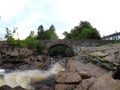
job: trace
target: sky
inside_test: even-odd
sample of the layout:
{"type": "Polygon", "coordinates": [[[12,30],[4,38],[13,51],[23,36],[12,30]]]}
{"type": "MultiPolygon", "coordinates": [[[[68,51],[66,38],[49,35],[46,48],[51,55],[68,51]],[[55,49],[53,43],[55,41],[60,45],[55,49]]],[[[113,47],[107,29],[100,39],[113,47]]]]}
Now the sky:
{"type": "Polygon", "coordinates": [[[30,31],[34,31],[37,32],[37,30],[38,26],[42,24],[44,27],[44,29],[48,29],[52,24],[55,26],[57,35],[61,38],[63,38],[62,32],[67,31],[69,32],[75,26],[79,25],[80,21],[86,21],[90,22],[92,26],[98,30],[100,32],[101,36],[108,35],[116,32],[120,32],[120,10],[119,0],[0,0],[0,38],[3,38],[6,32],[5,27],[7,27],[12,30],[13,30],[13,27],[18,27],[17,31],[18,35],[16,38],[24,39],[25,38],[29,35],[30,31]]]}

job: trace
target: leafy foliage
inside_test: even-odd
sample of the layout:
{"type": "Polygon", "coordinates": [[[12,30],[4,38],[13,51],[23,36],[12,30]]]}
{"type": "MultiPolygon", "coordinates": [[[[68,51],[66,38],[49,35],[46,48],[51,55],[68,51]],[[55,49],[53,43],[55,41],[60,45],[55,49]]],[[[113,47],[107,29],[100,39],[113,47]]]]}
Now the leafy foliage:
{"type": "Polygon", "coordinates": [[[31,31],[29,36],[24,40],[21,40],[19,44],[21,47],[25,47],[33,50],[38,52],[42,52],[42,48],[43,49],[46,47],[44,45],[40,44],[39,40],[37,40],[35,34],[34,36],[34,31],[31,31]]]}
{"type": "Polygon", "coordinates": [[[41,25],[40,25],[37,30],[38,30],[37,35],[37,39],[40,39],[38,40],[43,39],[58,39],[58,37],[56,33],[55,34],[55,29],[54,25],[51,25],[49,29],[48,30],[44,30],[43,26],[41,25]]]}
{"type": "Polygon", "coordinates": [[[14,39],[14,35],[16,32],[17,28],[14,27],[13,30],[11,30],[8,28],[6,28],[6,33],[5,37],[10,44],[12,45],[16,45],[17,43],[18,42],[14,39]]]}
{"type": "Polygon", "coordinates": [[[39,40],[37,40],[35,34],[34,36],[34,31],[31,31],[29,36],[25,39],[23,40],[18,40],[20,39],[16,40],[13,38],[15,37],[13,37],[16,32],[17,28],[12,29],[14,30],[8,30],[10,29],[6,28],[6,33],[5,37],[10,44],[13,45],[17,46],[22,47],[28,48],[38,52],[42,52],[42,48],[43,49],[46,47],[44,45],[40,44],[39,40]]]}
{"type": "Polygon", "coordinates": [[[41,39],[44,38],[44,27],[41,25],[40,25],[37,30],[38,30],[37,35],[37,39],[41,39]]]}
{"type": "Polygon", "coordinates": [[[25,39],[25,43],[27,47],[28,48],[32,49],[36,49],[37,48],[39,44],[37,43],[39,43],[38,40],[35,39],[34,35],[35,34],[31,31],[30,35],[25,39]]]}
{"type": "Polygon", "coordinates": [[[70,32],[69,34],[66,30],[63,34],[65,37],[65,39],[100,39],[100,35],[98,31],[97,31],[95,27],[94,29],[88,21],[81,21],[79,25],[74,27],[70,32]]]}

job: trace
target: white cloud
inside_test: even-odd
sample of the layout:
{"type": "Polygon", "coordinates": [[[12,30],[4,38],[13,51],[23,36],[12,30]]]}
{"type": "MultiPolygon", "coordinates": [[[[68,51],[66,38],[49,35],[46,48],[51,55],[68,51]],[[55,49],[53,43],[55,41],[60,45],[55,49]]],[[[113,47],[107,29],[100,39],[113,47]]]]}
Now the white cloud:
{"type": "Polygon", "coordinates": [[[0,14],[2,18],[2,19],[9,20],[11,17],[14,18],[14,16],[18,13],[22,6],[24,6],[25,2],[26,4],[25,0],[0,0],[0,14]]]}
{"type": "Polygon", "coordinates": [[[120,31],[120,27],[119,23],[120,19],[119,7],[120,9],[119,0],[0,0],[0,14],[2,17],[1,21],[5,23],[8,27],[12,25],[19,28],[18,29],[21,38],[25,37],[29,34],[30,30],[36,29],[38,25],[43,24],[44,27],[48,29],[51,24],[54,24],[56,28],[56,32],[60,35],[58,36],[62,36],[62,34],[66,29],[66,31],[70,31],[73,27],[79,24],[80,20],[85,20],[89,21],[92,25],[94,27],[98,29],[102,35],[105,35],[113,33],[116,31],[120,31]]]}
{"type": "Polygon", "coordinates": [[[119,24],[120,18],[119,19],[120,13],[118,12],[120,7],[119,4],[119,0],[61,0],[61,2],[59,6],[59,14],[62,19],[66,21],[70,24],[69,29],[70,31],[70,28],[75,26],[76,24],[77,26],[81,19],[82,20],[86,20],[90,22],[93,26],[94,27],[95,27],[99,30],[102,35],[104,34],[106,35],[112,33],[114,33],[115,30],[113,29],[117,29],[119,32],[120,26],[117,24],[119,24]]]}

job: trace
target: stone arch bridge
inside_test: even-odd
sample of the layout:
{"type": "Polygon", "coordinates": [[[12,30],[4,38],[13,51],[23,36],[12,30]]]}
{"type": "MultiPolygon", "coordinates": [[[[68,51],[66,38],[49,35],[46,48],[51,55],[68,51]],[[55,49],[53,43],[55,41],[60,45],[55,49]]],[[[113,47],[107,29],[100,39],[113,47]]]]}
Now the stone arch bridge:
{"type": "Polygon", "coordinates": [[[88,47],[91,46],[96,46],[98,44],[104,44],[104,43],[109,41],[104,40],[99,40],[85,39],[72,40],[68,40],[58,39],[56,40],[41,40],[40,42],[46,45],[46,50],[47,48],[46,52],[47,51],[52,47],[56,46],[57,45],[64,45],[69,47],[73,50],[74,54],[78,53],[81,49],[82,48],[88,47]]]}

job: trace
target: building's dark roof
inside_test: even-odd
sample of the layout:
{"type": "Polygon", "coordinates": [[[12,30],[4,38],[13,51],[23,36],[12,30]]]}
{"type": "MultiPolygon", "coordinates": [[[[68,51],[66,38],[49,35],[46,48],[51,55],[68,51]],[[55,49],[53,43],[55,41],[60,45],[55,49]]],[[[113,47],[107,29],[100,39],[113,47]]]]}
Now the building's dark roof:
{"type": "Polygon", "coordinates": [[[117,32],[112,34],[102,37],[103,38],[110,38],[111,37],[120,35],[120,32],[117,32]]]}

